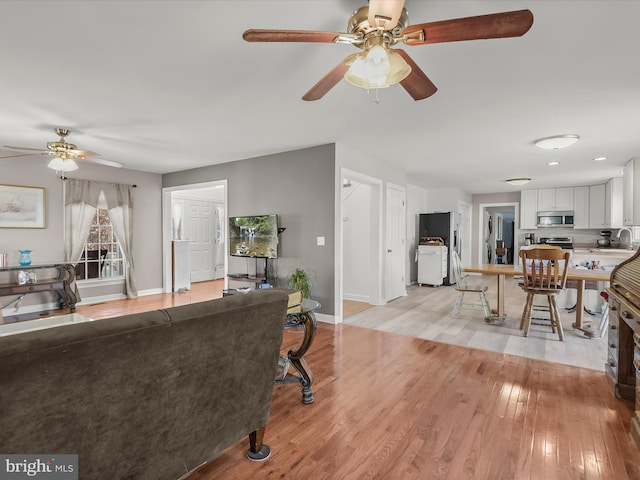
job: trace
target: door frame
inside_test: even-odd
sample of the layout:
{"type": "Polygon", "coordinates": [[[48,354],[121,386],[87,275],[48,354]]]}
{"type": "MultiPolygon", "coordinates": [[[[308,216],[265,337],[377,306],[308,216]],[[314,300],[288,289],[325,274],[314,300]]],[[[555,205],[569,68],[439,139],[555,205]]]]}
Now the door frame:
{"type": "Polygon", "coordinates": [[[513,260],[516,265],[518,252],[516,251],[518,242],[519,226],[520,221],[519,218],[520,211],[519,210],[519,202],[497,202],[495,203],[480,203],[478,206],[478,237],[477,254],[478,264],[482,263],[482,250],[484,246],[484,239],[483,235],[484,231],[484,213],[486,208],[497,207],[513,207],[514,213],[514,232],[513,237],[514,245],[513,260]]]}
{"type": "Polygon", "coordinates": [[[335,226],[337,247],[335,273],[336,271],[335,292],[336,303],[335,308],[335,323],[342,323],[343,315],[343,277],[344,233],[343,225],[344,209],[342,197],[342,187],[344,179],[348,178],[371,187],[371,220],[370,231],[363,235],[370,243],[370,251],[374,253],[372,257],[371,279],[369,280],[370,290],[370,304],[379,306],[384,304],[382,292],[383,278],[383,207],[382,202],[383,180],[342,167],[336,170],[336,222],[335,226]]]}
{"type": "MultiPolygon", "coordinates": [[[[172,226],[172,220],[171,201],[173,192],[179,191],[192,190],[222,186],[224,187],[224,212],[223,225],[225,225],[225,237],[226,235],[226,225],[228,225],[228,179],[222,180],[162,188],[162,246],[163,258],[162,262],[163,266],[163,293],[172,293],[172,260],[171,256],[172,226]]],[[[225,277],[228,270],[228,256],[224,255],[224,288],[228,287],[228,279],[225,277]]]]}

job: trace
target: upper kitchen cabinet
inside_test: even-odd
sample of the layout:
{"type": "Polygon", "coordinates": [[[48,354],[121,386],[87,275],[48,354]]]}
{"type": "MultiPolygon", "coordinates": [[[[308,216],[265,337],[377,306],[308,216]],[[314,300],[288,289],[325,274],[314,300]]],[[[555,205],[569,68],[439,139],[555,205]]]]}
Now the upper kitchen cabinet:
{"type": "Polygon", "coordinates": [[[545,189],[538,189],[537,204],[537,211],[570,211],[574,210],[574,188],[570,187],[565,188],[545,189]]]}
{"type": "Polygon", "coordinates": [[[605,186],[605,228],[620,228],[624,225],[623,220],[623,178],[619,177],[610,179],[605,186]]]}
{"type": "Polygon", "coordinates": [[[605,196],[606,188],[604,184],[599,185],[594,185],[589,187],[589,228],[601,228],[605,227],[605,196]]]}
{"type": "Polygon", "coordinates": [[[636,226],[640,225],[640,164],[637,159],[631,159],[624,168],[623,179],[623,222],[625,226],[636,226]]]}
{"type": "Polygon", "coordinates": [[[520,229],[537,229],[538,190],[521,190],[520,209],[520,229]]]}
{"type": "Polygon", "coordinates": [[[590,187],[586,186],[574,188],[574,229],[584,229],[589,228],[589,219],[590,187]]]}

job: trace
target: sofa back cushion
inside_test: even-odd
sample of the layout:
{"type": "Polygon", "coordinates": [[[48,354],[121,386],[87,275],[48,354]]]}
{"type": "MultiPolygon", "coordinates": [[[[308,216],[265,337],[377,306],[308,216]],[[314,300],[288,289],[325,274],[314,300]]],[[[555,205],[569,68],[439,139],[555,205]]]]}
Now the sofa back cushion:
{"type": "Polygon", "coordinates": [[[79,454],[79,478],[104,479],[174,479],[217,455],[252,431],[267,424],[287,302],[286,294],[275,291],[263,291],[162,310],[0,337],[0,451],[4,453],[79,454]]]}

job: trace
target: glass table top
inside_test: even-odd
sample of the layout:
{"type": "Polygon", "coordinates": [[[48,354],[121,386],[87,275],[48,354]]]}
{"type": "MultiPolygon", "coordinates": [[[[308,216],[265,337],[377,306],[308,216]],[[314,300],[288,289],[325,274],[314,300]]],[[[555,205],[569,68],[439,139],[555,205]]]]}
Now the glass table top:
{"type": "Polygon", "coordinates": [[[287,315],[297,315],[316,311],[322,306],[318,301],[310,299],[303,299],[301,304],[299,305],[289,307],[287,311],[287,315]]]}

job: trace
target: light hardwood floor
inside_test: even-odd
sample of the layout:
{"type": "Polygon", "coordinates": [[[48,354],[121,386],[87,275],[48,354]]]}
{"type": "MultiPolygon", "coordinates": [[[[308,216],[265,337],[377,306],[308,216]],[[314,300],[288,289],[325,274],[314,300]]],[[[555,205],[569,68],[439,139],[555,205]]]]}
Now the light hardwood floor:
{"type": "MultiPolygon", "coordinates": [[[[602,372],[507,354],[449,344],[352,325],[321,324],[306,360],[314,375],[314,404],[302,405],[300,389],[297,385],[276,385],[265,441],[272,448],[272,456],[261,464],[246,460],[247,440],[227,449],[221,456],[190,475],[188,480],[208,480],[250,478],[269,479],[465,479],[603,479],[640,479],[640,455],[629,435],[633,404],[615,399],[612,386],[602,372]]],[[[99,317],[98,308],[109,316],[217,297],[216,285],[196,283],[190,292],[111,302],[98,306],[80,306],[77,311],[99,317]]],[[[427,309],[422,319],[438,311],[444,322],[451,305],[441,305],[430,292],[419,290],[393,306],[395,319],[405,320],[419,314],[418,303],[427,309]]],[[[301,331],[286,330],[283,347],[288,348],[299,343],[301,331]]],[[[484,328],[491,328],[472,312],[469,321],[480,322],[484,328]]]]}

